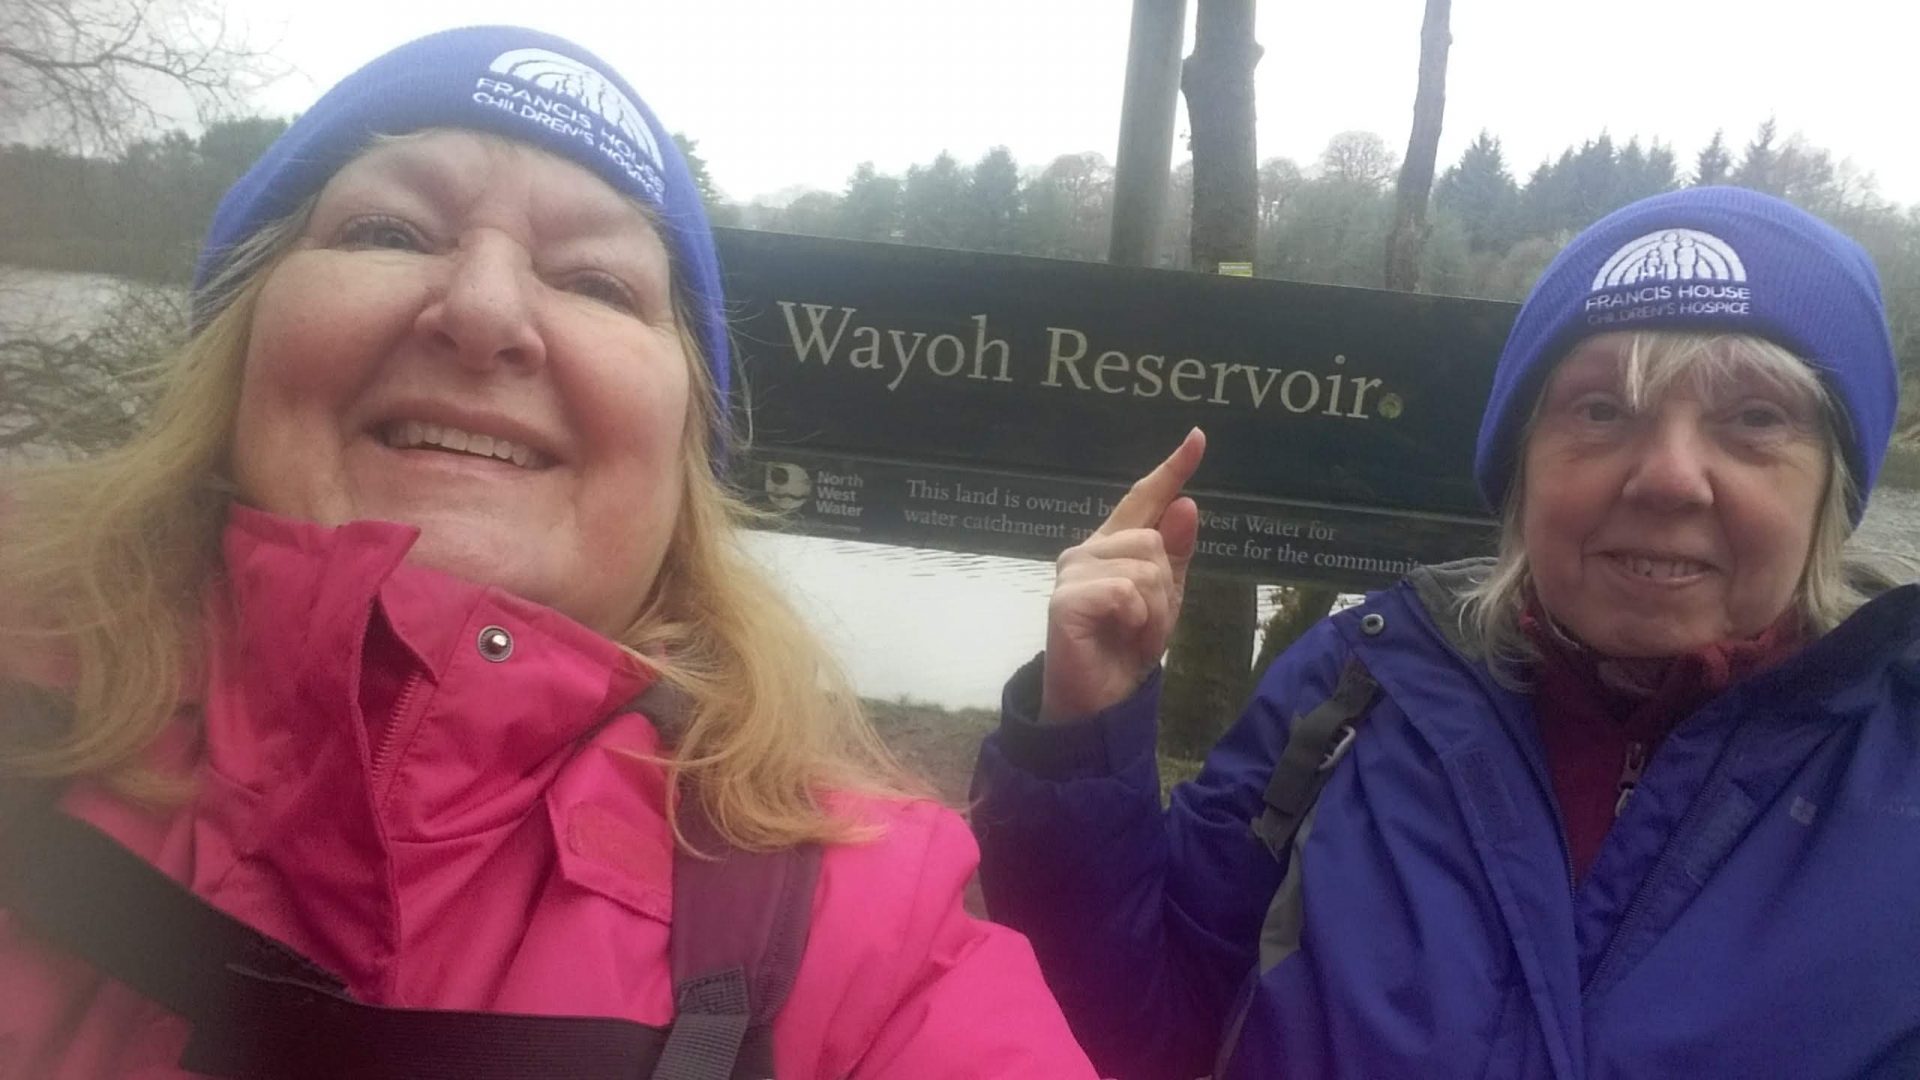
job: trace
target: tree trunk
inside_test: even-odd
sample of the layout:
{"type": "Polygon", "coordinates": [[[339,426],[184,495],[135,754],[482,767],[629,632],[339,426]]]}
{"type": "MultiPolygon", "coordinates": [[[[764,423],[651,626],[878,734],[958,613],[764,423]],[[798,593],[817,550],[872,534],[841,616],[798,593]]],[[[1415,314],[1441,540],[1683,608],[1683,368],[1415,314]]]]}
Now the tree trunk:
{"type": "Polygon", "coordinates": [[[1193,218],[1191,242],[1193,269],[1213,274],[1221,261],[1252,261],[1256,244],[1258,198],[1253,71],[1263,50],[1254,42],[1254,0],[1199,0],[1194,53],[1183,64],[1181,85],[1188,102],[1193,160],[1193,218]]]}
{"type": "Polygon", "coordinates": [[[1429,230],[1427,213],[1444,113],[1446,64],[1450,43],[1450,0],[1427,0],[1423,25],[1419,71],[1412,130],[1397,185],[1395,220],[1387,243],[1385,284],[1388,289],[1417,292],[1419,286],[1419,261],[1429,230]]]}
{"type": "MultiPolygon", "coordinates": [[[[1257,178],[1253,71],[1262,53],[1254,38],[1254,0],[1198,0],[1195,49],[1183,65],[1181,85],[1188,102],[1193,160],[1192,267],[1213,274],[1222,261],[1253,261],[1257,230],[1257,178]]],[[[1161,716],[1162,748],[1183,757],[1201,757],[1237,714],[1250,689],[1250,661],[1257,616],[1254,585],[1243,580],[1195,574],[1190,575],[1182,615],[1171,641],[1161,716]]]]}
{"type": "Polygon", "coordinates": [[[1121,124],[1114,171],[1113,206],[1108,262],[1126,265],[1154,266],[1159,258],[1158,244],[1167,203],[1186,9],[1186,0],[1134,0],[1121,124]]]}

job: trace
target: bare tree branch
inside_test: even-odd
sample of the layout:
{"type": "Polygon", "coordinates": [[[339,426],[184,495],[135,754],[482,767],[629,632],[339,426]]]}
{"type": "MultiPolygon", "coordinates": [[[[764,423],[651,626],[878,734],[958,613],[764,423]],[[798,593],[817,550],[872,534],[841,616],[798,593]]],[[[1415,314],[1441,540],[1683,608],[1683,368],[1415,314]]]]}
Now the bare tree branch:
{"type": "Polygon", "coordinates": [[[147,379],[162,356],[182,338],[186,322],[185,297],[178,290],[119,282],[85,298],[36,295],[19,287],[0,285],[0,457],[66,456],[87,453],[126,441],[144,417],[151,394],[147,379]],[[86,322],[60,321],[56,313],[75,308],[86,322]]]}
{"type": "Polygon", "coordinates": [[[218,0],[7,0],[0,4],[0,137],[56,144],[83,154],[112,155],[134,140],[189,117],[204,123],[238,114],[247,95],[275,77],[278,70],[263,53],[232,37],[218,0]]]}

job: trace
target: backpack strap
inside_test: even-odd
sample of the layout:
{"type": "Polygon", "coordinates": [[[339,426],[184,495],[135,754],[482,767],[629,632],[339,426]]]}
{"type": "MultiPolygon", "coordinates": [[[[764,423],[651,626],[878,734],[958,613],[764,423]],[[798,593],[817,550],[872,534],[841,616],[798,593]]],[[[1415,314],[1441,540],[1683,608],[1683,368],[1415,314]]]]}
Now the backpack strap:
{"type": "MultiPolygon", "coordinates": [[[[802,845],[764,852],[743,851],[726,842],[697,795],[690,793],[679,802],[678,824],[685,843],[675,852],[673,918],[670,948],[676,1015],[653,1075],[656,1080],[723,1080],[734,1077],[773,1077],[772,1022],[791,990],[807,940],[821,852],[817,845],[802,845]]],[[[677,730],[683,719],[686,699],[665,682],[657,682],[628,708],[645,714],[661,730],[677,730]]]]}
{"type": "MultiPolygon", "coordinates": [[[[33,684],[0,679],[0,731],[4,731],[7,742],[18,745],[52,740],[71,723],[71,705],[56,693],[33,684]]],[[[23,820],[58,798],[63,784],[56,780],[0,774],[0,843],[13,822],[23,820]]]]}
{"type": "Polygon", "coordinates": [[[4,855],[8,871],[0,879],[0,901],[42,936],[63,945],[171,1011],[191,1018],[209,1014],[226,998],[229,969],[240,969],[267,977],[297,980],[332,993],[344,990],[344,983],[288,947],[212,906],[90,824],[59,812],[49,801],[29,811],[9,829],[4,855]]]}
{"type": "Polygon", "coordinates": [[[342,981],[293,949],[215,907],[93,826],[57,810],[53,785],[6,780],[0,788],[0,902],[28,931],[80,958],[190,1022],[194,1031],[179,1064],[190,1071],[219,1077],[332,1078],[351,1076],[368,1080],[529,1080],[561,1076],[586,1080],[761,1080],[772,1075],[771,1022],[792,986],[808,931],[820,850],[811,845],[764,853],[744,853],[725,845],[694,798],[684,803],[682,830],[710,856],[675,851],[674,918],[669,939],[678,1015],[667,1029],[617,1019],[382,1007],[354,1000],[342,981]]]}
{"type": "Polygon", "coordinates": [[[654,1075],[659,1080],[724,1080],[739,1075],[773,1077],[771,1030],[773,1019],[791,991],[808,936],[820,851],[816,844],[764,852],[749,852],[727,846],[693,797],[683,800],[679,823],[689,845],[712,856],[676,852],[671,956],[677,1013],[654,1075]]]}
{"type": "Polygon", "coordinates": [[[1264,796],[1264,810],[1251,828],[1278,861],[1287,862],[1295,836],[1336,765],[1351,748],[1359,725],[1378,694],[1378,684],[1357,657],[1349,658],[1330,697],[1303,716],[1296,716],[1280,759],[1276,763],[1264,796]]]}

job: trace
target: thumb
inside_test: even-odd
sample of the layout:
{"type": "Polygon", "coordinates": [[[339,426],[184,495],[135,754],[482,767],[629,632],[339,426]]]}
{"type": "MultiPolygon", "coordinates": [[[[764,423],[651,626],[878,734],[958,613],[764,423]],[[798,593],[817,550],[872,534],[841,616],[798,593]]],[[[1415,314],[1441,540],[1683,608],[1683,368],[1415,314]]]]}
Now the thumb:
{"type": "Polygon", "coordinates": [[[1174,591],[1174,605],[1176,612],[1183,596],[1188,569],[1196,550],[1199,524],[1197,506],[1192,498],[1183,496],[1172,502],[1162,516],[1157,527],[1168,557],[1174,591]]]}

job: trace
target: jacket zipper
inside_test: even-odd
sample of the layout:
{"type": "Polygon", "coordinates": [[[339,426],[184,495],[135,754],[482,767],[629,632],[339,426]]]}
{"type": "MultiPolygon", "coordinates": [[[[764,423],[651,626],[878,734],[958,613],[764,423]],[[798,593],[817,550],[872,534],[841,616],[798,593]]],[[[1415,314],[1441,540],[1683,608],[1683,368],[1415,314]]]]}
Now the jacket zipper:
{"type": "Polygon", "coordinates": [[[1615,820],[1619,818],[1637,787],[1646,765],[1648,757],[1647,743],[1636,741],[1628,744],[1622,769],[1618,782],[1618,796],[1615,808],[1615,820]]]}
{"type": "Polygon", "coordinates": [[[1720,754],[1706,781],[1699,789],[1647,875],[1643,880],[1615,928],[1592,975],[1583,986],[1581,992],[1583,999],[1596,987],[1602,986],[1620,951],[1650,901],[1650,895],[1661,884],[1683,841],[1690,837],[1697,817],[1703,812],[1702,805],[1710,801],[1706,796],[1717,789],[1734,756],[1734,742],[1740,734],[1736,731],[1720,754]]]}
{"type": "Polygon", "coordinates": [[[370,765],[371,787],[376,801],[384,798],[386,785],[392,771],[401,733],[415,697],[425,679],[422,672],[416,669],[410,671],[397,696],[372,752],[370,765]]]}

